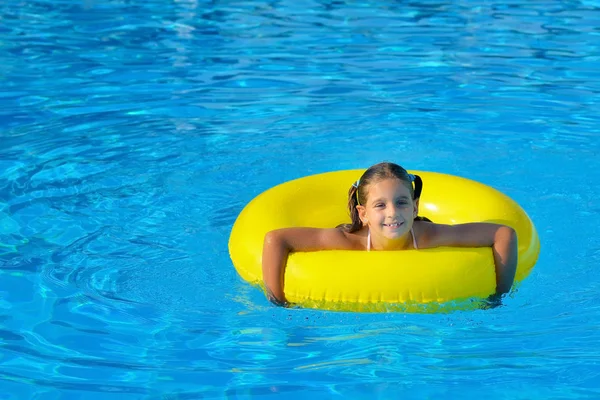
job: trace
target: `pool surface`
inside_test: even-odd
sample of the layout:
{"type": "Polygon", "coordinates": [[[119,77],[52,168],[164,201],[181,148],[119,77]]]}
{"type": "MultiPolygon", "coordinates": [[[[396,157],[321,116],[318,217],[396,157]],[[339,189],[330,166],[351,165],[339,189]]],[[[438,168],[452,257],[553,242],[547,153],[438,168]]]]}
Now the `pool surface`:
{"type": "Polygon", "coordinates": [[[236,399],[283,398],[424,399],[429,398],[600,399],[600,72],[600,2],[593,0],[555,2],[427,1],[418,2],[121,0],[7,0],[0,5],[0,399],[236,399]],[[383,313],[364,314],[276,308],[267,302],[262,292],[238,277],[226,247],[233,222],[248,201],[271,186],[306,175],[340,169],[365,168],[386,159],[410,168],[465,176],[499,189],[517,201],[537,225],[542,251],[532,274],[496,309],[433,314],[383,313]]]}

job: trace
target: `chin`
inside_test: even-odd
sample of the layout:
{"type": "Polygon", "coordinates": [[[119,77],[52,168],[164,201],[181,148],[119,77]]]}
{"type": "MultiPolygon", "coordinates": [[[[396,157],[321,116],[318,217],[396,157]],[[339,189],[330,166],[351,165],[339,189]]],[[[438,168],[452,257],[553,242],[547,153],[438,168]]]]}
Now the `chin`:
{"type": "Polygon", "coordinates": [[[396,240],[401,238],[407,234],[408,234],[408,231],[407,231],[401,230],[403,231],[393,232],[384,232],[383,235],[386,239],[392,240],[396,240]]]}

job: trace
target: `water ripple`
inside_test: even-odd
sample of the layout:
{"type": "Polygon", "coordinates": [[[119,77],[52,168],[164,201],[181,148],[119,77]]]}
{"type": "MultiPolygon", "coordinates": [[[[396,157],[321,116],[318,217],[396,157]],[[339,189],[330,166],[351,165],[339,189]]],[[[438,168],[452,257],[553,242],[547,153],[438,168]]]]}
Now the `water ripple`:
{"type": "Polygon", "coordinates": [[[0,80],[0,328],[2,377],[9,392],[21,398],[36,398],[56,387],[68,393],[124,393],[152,398],[249,397],[271,394],[360,397],[396,397],[399,391],[419,397],[477,397],[484,390],[492,397],[598,397],[599,312],[596,300],[600,243],[594,230],[599,221],[597,177],[599,140],[597,105],[600,100],[597,39],[600,10],[593,1],[552,3],[460,2],[355,3],[339,1],[278,2],[138,1],[36,1],[0,4],[0,80]],[[241,281],[228,259],[227,240],[233,222],[245,204],[270,186],[308,174],[364,166],[383,159],[396,160],[407,166],[464,175],[502,189],[524,206],[538,226],[544,249],[532,275],[500,309],[445,315],[348,314],[270,308],[260,290],[241,281]]]}

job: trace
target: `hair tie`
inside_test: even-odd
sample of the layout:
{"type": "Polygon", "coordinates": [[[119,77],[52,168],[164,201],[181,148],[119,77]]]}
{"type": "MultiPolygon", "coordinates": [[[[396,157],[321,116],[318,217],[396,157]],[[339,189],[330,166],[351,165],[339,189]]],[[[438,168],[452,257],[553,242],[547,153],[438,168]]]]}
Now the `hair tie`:
{"type": "Polygon", "coordinates": [[[415,181],[415,175],[412,174],[408,174],[408,176],[410,180],[411,183],[415,181]]]}

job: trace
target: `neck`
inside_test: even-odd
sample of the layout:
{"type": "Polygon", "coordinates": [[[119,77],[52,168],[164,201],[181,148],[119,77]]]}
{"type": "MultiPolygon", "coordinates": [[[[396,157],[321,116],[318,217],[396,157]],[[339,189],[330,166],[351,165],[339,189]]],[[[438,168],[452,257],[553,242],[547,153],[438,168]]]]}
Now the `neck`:
{"type": "Polygon", "coordinates": [[[398,239],[388,239],[384,237],[376,237],[371,233],[371,250],[403,250],[412,249],[413,247],[412,233],[410,231],[398,239]]]}

